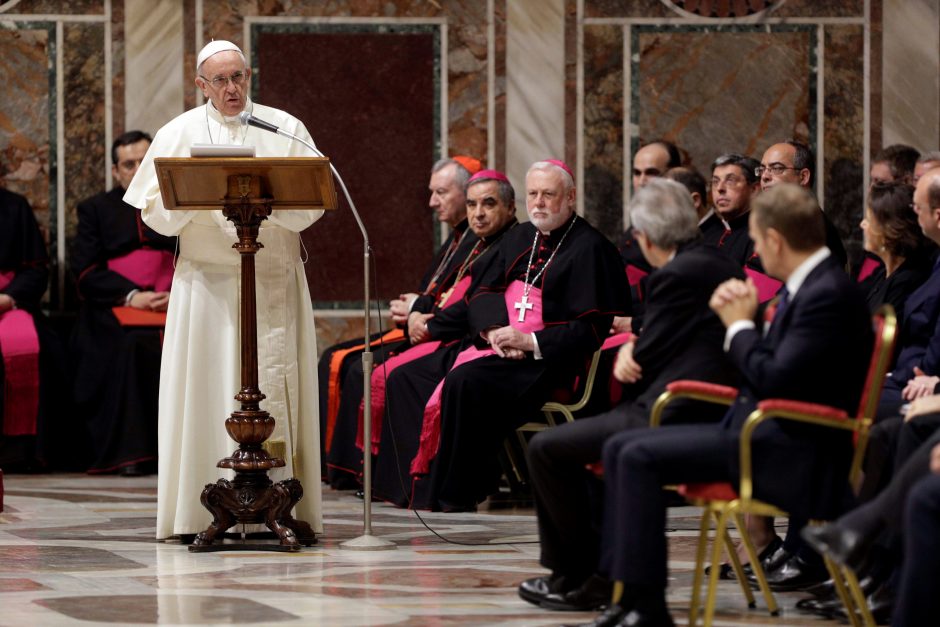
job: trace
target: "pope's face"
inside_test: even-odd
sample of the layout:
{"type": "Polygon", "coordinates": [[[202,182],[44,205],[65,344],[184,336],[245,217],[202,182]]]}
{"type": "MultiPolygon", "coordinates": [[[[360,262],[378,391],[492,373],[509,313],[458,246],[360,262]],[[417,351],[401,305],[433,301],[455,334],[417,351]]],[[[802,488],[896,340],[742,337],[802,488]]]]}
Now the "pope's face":
{"type": "Polygon", "coordinates": [[[575,191],[573,187],[566,191],[564,179],[562,173],[554,168],[547,169],[531,170],[526,177],[526,202],[529,219],[542,233],[548,233],[565,223],[570,217],[574,211],[575,191]]]}
{"type": "Polygon", "coordinates": [[[219,112],[225,116],[231,117],[236,116],[244,110],[247,100],[247,94],[250,87],[250,69],[246,67],[240,54],[232,50],[227,50],[215,54],[204,61],[195,80],[196,84],[219,112]]]}
{"type": "Polygon", "coordinates": [[[467,199],[466,203],[469,226],[478,237],[484,238],[494,234],[504,227],[513,217],[515,213],[515,205],[507,205],[499,198],[497,181],[491,180],[470,185],[467,191],[467,199]]]}

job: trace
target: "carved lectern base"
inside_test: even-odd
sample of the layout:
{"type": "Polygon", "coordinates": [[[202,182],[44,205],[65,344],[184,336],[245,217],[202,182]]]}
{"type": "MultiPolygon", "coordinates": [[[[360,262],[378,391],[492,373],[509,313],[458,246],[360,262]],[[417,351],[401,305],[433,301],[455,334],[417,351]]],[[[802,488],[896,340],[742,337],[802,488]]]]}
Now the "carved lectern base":
{"type": "Polygon", "coordinates": [[[197,534],[194,542],[188,549],[192,552],[204,552],[224,550],[250,550],[299,551],[302,546],[311,546],[317,542],[316,535],[308,523],[294,519],[289,512],[304,494],[299,480],[289,479],[273,484],[264,471],[258,472],[237,472],[234,481],[220,479],[214,484],[207,484],[201,495],[201,502],[213,515],[213,521],[206,530],[197,534]],[[280,538],[280,544],[213,544],[228,529],[239,523],[248,524],[263,523],[280,538]]]}

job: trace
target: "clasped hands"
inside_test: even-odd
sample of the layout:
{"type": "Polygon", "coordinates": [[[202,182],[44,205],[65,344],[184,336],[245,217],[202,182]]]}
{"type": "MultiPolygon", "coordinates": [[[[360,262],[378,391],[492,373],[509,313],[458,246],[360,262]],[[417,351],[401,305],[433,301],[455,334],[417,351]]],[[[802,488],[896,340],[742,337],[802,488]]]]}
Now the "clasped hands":
{"type": "Polygon", "coordinates": [[[138,291],[131,298],[128,304],[134,308],[159,312],[163,312],[167,311],[170,292],[138,291]]]}
{"type": "Polygon", "coordinates": [[[725,327],[729,327],[736,322],[744,320],[754,320],[758,305],[758,293],[757,288],[752,279],[748,278],[746,280],[730,279],[720,284],[713,293],[709,302],[709,307],[718,315],[725,327]]]}
{"type": "Polygon", "coordinates": [[[14,308],[15,302],[12,297],[6,294],[0,294],[0,313],[4,313],[14,308]]]}
{"type": "Polygon", "coordinates": [[[399,297],[390,301],[389,308],[389,313],[394,324],[399,325],[403,325],[409,322],[409,315],[412,304],[419,296],[415,293],[405,293],[399,295],[399,297]]]}
{"type": "Polygon", "coordinates": [[[481,334],[500,358],[519,360],[524,359],[526,352],[533,352],[535,348],[531,334],[522,332],[509,325],[486,330],[481,334]]]}
{"type": "Polygon", "coordinates": [[[908,381],[905,387],[902,391],[902,396],[904,400],[913,401],[919,398],[932,395],[938,382],[940,382],[940,377],[927,375],[919,367],[915,366],[913,370],[915,376],[908,381]]]}

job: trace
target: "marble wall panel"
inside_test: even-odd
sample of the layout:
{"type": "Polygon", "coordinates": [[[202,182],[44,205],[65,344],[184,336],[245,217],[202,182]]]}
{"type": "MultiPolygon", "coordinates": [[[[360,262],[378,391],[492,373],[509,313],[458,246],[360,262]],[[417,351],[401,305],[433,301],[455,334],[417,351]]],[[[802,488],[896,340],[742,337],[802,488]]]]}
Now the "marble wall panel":
{"type": "Polygon", "coordinates": [[[584,195],[584,213],[589,222],[610,238],[614,239],[623,231],[623,146],[624,139],[623,118],[624,70],[623,47],[623,28],[618,25],[589,25],[584,28],[584,180],[581,188],[584,195]]]}
{"type": "Polygon", "coordinates": [[[112,138],[126,131],[125,120],[126,51],[125,40],[126,36],[125,23],[125,0],[111,0],[111,39],[110,43],[111,55],[112,106],[112,138]]]}
{"type": "Polygon", "coordinates": [[[627,3],[620,0],[584,0],[585,17],[604,18],[639,17],[650,18],[691,17],[722,18],[747,17],[759,14],[770,17],[845,17],[862,16],[864,12],[864,0],[631,0],[627,3]]]}
{"type": "Polygon", "coordinates": [[[128,35],[125,42],[127,53],[127,79],[125,128],[143,130],[152,134],[171,119],[184,112],[184,92],[193,86],[194,65],[183,66],[183,23],[182,2],[174,1],[154,4],[137,2],[132,2],[127,6],[126,16],[128,35]]]}
{"type": "Polygon", "coordinates": [[[627,3],[620,0],[584,0],[584,11],[585,17],[596,18],[641,17],[676,17],[676,12],[668,7],[660,0],[631,0],[627,3]]]}
{"type": "Polygon", "coordinates": [[[631,119],[636,125],[635,134],[631,139],[631,154],[644,141],[662,137],[675,141],[687,153],[690,164],[707,174],[710,163],[720,154],[733,151],[757,157],[769,145],[782,138],[795,137],[813,145],[815,141],[816,70],[815,65],[815,26],[780,25],[768,27],[737,25],[719,28],[638,26],[633,28],[633,79],[631,119]]]}
{"type": "Polygon", "coordinates": [[[5,12],[12,14],[73,15],[100,15],[104,13],[104,0],[21,0],[8,8],[5,12]]]}
{"type": "Polygon", "coordinates": [[[66,223],[59,226],[64,229],[68,240],[75,235],[77,220],[76,209],[78,202],[111,186],[111,177],[104,174],[105,158],[104,89],[105,85],[104,66],[104,26],[100,23],[70,23],[64,25],[63,70],[64,89],[65,165],[65,207],[66,223]]]}
{"type": "MultiPolygon", "coordinates": [[[[305,121],[319,148],[330,157],[342,175],[367,227],[381,281],[372,292],[384,300],[415,289],[434,250],[433,224],[427,204],[427,177],[433,162],[439,157],[438,130],[440,34],[435,26],[266,25],[255,30],[258,81],[252,81],[259,102],[287,110],[305,121]]],[[[362,298],[361,235],[343,199],[339,210],[326,216],[303,235],[311,256],[306,268],[315,302],[356,301],[362,298]]]]}
{"type": "MultiPolygon", "coordinates": [[[[528,168],[536,159],[565,157],[565,47],[558,42],[564,42],[564,0],[539,3],[515,2],[509,4],[507,54],[507,174],[517,189],[521,189],[528,168]]],[[[521,219],[526,217],[522,207],[518,207],[517,215],[521,219]]]]}
{"type": "Polygon", "coordinates": [[[938,51],[940,47],[940,4],[934,0],[886,0],[884,10],[884,73],[883,98],[884,144],[906,143],[924,151],[940,148],[940,116],[940,75],[937,70],[938,51]]]}
{"type": "Polygon", "coordinates": [[[47,242],[50,242],[50,214],[54,222],[55,184],[55,130],[54,117],[56,104],[54,68],[55,48],[55,26],[51,23],[5,22],[0,18],[0,83],[5,86],[4,95],[0,100],[0,177],[5,188],[28,197],[47,242]]]}
{"type": "Polygon", "coordinates": [[[823,134],[824,140],[824,172],[823,177],[825,210],[842,234],[851,263],[858,263],[862,254],[860,223],[864,197],[864,97],[859,80],[864,76],[863,58],[864,34],[862,25],[830,25],[825,27],[825,49],[824,72],[825,77],[823,134]]]}
{"type": "MultiPolygon", "coordinates": [[[[485,67],[486,49],[487,3],[476,0],[441,0],[433,3],[422,0],[331,0],[323,2],[292,2],[288,0],[203,0],[203,39],[217,38],[228,39],[243,46],[243,23],[246,16],[278,16],[388,18],[390,25],[398,17],[446,17],[448,21],[448,53],[454,57],[449,60],[448,129],[448,147],[451,154],[474,154],[484,158],[487,153],[486,104],[486,76],[485,67]]],[[[185,1],[184,7],[188,12],[189,0],[185,1]]]]}

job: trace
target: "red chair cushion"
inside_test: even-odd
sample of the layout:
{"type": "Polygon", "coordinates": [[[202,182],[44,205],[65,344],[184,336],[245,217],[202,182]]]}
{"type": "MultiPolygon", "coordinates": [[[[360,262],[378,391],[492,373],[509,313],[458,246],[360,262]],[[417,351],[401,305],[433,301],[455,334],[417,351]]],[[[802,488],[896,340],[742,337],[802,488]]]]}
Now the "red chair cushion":
{"type": "Polygon", "coordinates": [[[672,393],[699,393],[712,395],[732,399],[737,398],[738,390],[734,387],[691,380],[680,380],[669,383],[665,388],[672,393]]]}
{"type": "Polygon", "coordinates": [[[765,411],[787,411],[814,415],[837,420],[844,420],[849,417],[846,411],[829,406],[812,403],[782,399],[768,399],[758,403],[758,408],[765,411]]]}
{"type": "Polygon", "coordinates": [[[730,501],[739,497],[734,487],[729,483],[694,483],[692,484],[682,484],[678,486],[678,493],[684,497],[691,500],[703,500],[730,501]]]}

